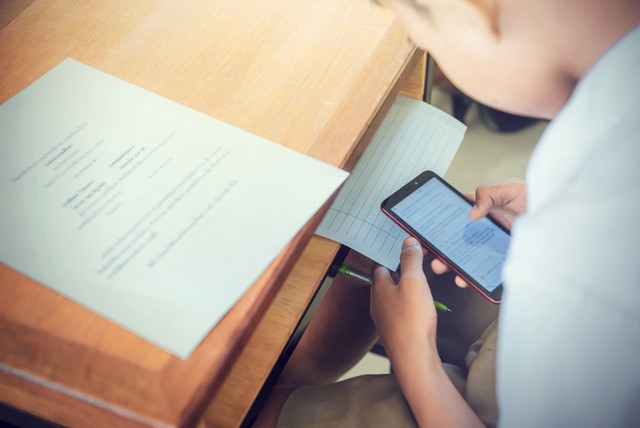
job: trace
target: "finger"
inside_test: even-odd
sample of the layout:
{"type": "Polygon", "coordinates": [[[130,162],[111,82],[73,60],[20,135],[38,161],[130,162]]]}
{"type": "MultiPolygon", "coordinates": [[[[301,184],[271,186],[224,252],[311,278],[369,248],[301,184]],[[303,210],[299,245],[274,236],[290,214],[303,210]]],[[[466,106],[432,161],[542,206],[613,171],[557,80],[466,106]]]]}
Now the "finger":
{"type": "Polygon", "coordinates": [[[373,273],[373,279],[374,277],[373,286],[375,287],[392,285],[396,285],[396,283],[392,277],[388,269],[382,266],[377,265],[373,273]]]}
{"type": "Polygon", "coordinates": [[[477,220],[487,215],[491,209],[495,204],[491,196],[484,187],[481,186],[476,189],[475,198],[475,204],[472,209],[469,215],[469,218],[477,220]]]}
{"type": "Polygon", "coordinates": [[[402,276],[411,275],[425,275],[422,268],[423,264],[423,249],[419,242],[414,237],[409,237],[404,240],[400,257],[400,262],[402,269],[402,276]]]}
{"type": "Polygon", "coordinates": [[[449,267],[444,263],[438,259],[434,259],[431,263],[431,268],[434,273],[438,275],[444,274],[445,273],[449,271],[449,267]]]}
{"type": "Polygon", "coordinates": [[[461,277],[460,276],[456,276],[454,280],[455,284],[459,287],[462,288],[466,288],[468,287],[468,283],[461,277]]]}

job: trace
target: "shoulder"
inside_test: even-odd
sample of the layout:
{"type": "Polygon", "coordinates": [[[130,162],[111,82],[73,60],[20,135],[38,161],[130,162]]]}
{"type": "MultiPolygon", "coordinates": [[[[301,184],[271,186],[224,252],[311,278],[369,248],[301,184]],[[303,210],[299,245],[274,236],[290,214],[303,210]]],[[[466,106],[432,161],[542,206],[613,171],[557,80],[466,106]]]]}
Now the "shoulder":
{"type": "Polygon", "coordinates": [[[630,55],[629,49],[640,46],[640,26],[626,36],[599,60],[580,83],[565,108],[549,126],[533,155],[527,171],[528,212],[516,222],[508,264],[511,268],[539,265],[541,269],[580,283],[595,284],[613,279],[635,282],[640,275],[640,270],[636,248],[640,235],[637,219],[640,208],[640,169],[637,165],[640,154],[640,87],[634,83],[640,71],[640,55],[630,55]]]}
{"type": "Polygon", "coordinates": [[[520,217],[515,225],[505,273],[506,284],[525,281],[524,276],[547,274],[554,278],[554,287],[578,287],[625,301],[640,301],[640,287],[633,286],[640,277],[640,256],[637,248],[640,241],[640,228],[637,223],[640,212],[640,169],[636,166],[640,158],[639,119],[632,122],[616,123],[599,127],[609,129],[606,138],[574,129],[573,136],[563,131],[564,140],[555,139],[544,142],[550,144],[539,157],[528,173],[528,212],[520,217]],[[554,152],[552,142],[558,142],[558,153],[554,152]]]}

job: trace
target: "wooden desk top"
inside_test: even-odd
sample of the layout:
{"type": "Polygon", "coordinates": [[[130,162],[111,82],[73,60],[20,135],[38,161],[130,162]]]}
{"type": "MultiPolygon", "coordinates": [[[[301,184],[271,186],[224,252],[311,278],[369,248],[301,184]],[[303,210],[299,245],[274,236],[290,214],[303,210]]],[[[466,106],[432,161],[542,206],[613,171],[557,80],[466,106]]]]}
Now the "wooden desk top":
{"type": "MultiPolygon", "coordinates": [[[[187,2],[156,0],[95,2],[90,0],[6,0],[0,3],[0,104],[16,94],[63,59],[71,57],[192,108],[326,162],[349,169],[365,145],[402,81],[418,57],[391,13],[371,5],[369,0],[327,0],[320,2],[309,0],[194,0],[187,2]]],[[[240,382],[223,381],[241,352],[251,354],[250,346],[243,349],[276,294],[281,297],[292,280],[284,281],[308,242],[322,214],[322,210],[291,243],[186,361],[182,361],[56,293],[0,265],[0,402],[53,421],[69,426],[195,426],[213,397],[205,422],[213,426],[233,426],[239,422],[222,404],[221,391],[251,389],[240,382]]],[[[305,251],[305,263],[330,259],[338,246],[315,238],[305,251]]],[[[281,348],[269,343],[248,358],[258,367],[267,366],[281,348]]],[[[321,264],[299,283],[307,284],[303,294],[308,295],[317,285],[316,276],[324,269],[321,264]]],[[[283,323],[293,327],[301,314],[292,312],[283,323]]]]}

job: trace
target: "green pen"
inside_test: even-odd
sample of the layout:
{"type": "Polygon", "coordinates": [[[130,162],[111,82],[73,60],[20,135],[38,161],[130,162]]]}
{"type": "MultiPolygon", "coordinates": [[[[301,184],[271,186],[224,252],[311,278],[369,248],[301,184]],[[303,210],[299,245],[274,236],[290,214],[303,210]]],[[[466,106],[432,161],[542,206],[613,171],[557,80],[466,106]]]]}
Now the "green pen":
{"type": "MultiPolygon", "coordinates": [[[[340,274],[348,278],[355,279],[365,283],[369,285],[373,285],[373,279],[369,275],[359,271],[352,268],[346,264],[342,264],[339,268],[338,271],[340,274]]],[[[434,300],[434,304],[437,309],[442,311],[451,312],[451,311],[447,306],[440,302],[434,300]]]]}

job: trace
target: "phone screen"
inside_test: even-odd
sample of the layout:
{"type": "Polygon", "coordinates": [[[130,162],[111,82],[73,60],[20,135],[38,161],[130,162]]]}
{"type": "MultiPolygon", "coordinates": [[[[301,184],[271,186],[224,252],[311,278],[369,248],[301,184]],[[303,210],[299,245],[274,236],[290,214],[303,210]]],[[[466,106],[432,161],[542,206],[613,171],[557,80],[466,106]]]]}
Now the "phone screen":
{"type": "Polygon", "coordinates": [[[426,176],[422,175],[399,191],[401,195],[396,198],[391,197],[383,203],[383,209],[404,228],[438,253],[443,259],[491,300],[496,302],[501,297],[502,271],[510,240],[510,234],[487,217],[474,222],[468,218],[472,205],[467,199],[442,181],[439,177],[432,173],[426,176]]]}

